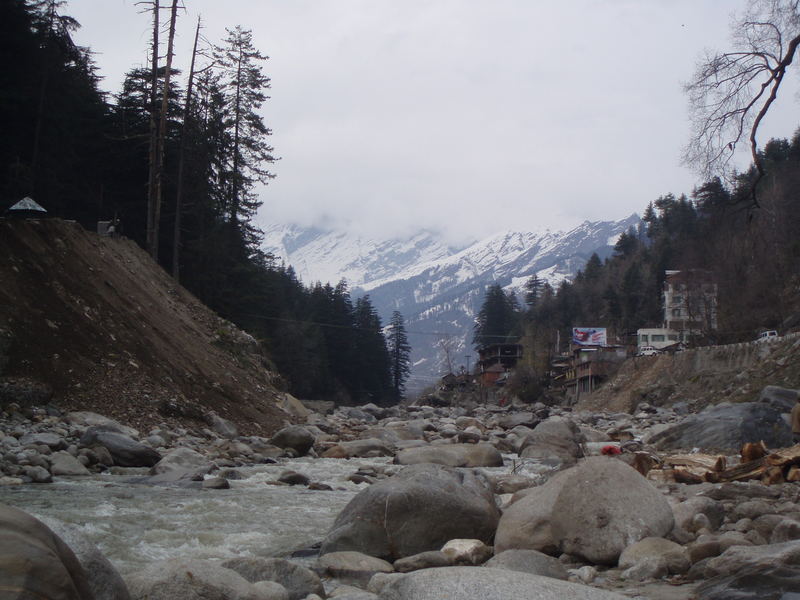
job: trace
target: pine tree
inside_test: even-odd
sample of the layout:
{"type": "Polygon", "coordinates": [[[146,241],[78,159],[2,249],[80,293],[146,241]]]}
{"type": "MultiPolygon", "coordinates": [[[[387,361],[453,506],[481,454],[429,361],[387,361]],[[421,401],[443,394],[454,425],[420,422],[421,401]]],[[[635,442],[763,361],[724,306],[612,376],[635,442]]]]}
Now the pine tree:
{"type": "Polygon", "coordinates": [[[235,229],[241,229],[241,233],[253,242],[252,236],[257,232],[248,223],[262,203],[252,190],[257,182],[265,184],[275,176],[265,166],[274,162],[273,149],[267,142],[267,138],[272,132],[264,123],[258,111],[267,97],[264,91],[270,87],[270,79],[262,73],[261,63],[269,59],[253,46],[251,31],[238,26],[233,29],[226,29],[228,34],[223,47],[215,48],[215,58],[222,70],[222,86],[225,96],[226,112],[229,116],[229,125],[232,132],[225,180],[227,184],[226,197],[226,216],[235,229]]]}
{"type": "Polygon", "coordinates": [[[518,305],[515,297],[506,294],[500,285],[494,284],[487,289],[484,302],[478,314],[474,328],[473,344],[478,348],[495,343],[503,343],[515,335],[519,335],[519,315],[516,309],[518,305]]]}
{"type": "Polygon", "coordinates": [[[395,402],[400,402],[405,388],[405,383],[411,371],[410,360],[410,355],[411,347],[408,342],[404,321],[401,313],[395,310],[391,318],[388,336],[388,345],[390,360],[390,367],[393,393],[395,402]]]}
{"type": "Polygon", "coordinates": [[[539,299],[541,295],[543,284],[544,282],[537,277],[536,273],[529,278],[525,285],[526,294],[525,292],[524,300],[529,309],[532,310],[536,308],[539,299]]]}

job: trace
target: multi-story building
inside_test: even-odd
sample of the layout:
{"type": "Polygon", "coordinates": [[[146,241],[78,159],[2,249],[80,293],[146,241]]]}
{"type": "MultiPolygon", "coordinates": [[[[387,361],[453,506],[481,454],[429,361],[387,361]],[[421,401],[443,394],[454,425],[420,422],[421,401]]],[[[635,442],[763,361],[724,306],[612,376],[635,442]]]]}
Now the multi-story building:
{"type": "Polygon", "coordinates": [[[663,327],[678,333],[681,340],[693,335],[700,335],[717,329],[717,309],[718,287],[714,281],[712,272],[692,268],[691,270],[666,270],[663,291],[664,322],[663,327]]]}

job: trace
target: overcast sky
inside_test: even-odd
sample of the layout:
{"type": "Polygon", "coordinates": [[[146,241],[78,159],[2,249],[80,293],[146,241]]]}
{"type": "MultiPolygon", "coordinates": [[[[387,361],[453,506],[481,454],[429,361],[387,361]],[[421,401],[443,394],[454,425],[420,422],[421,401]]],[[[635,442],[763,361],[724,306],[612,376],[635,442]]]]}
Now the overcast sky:
{"type": "MultiPolygon", "coordinates": [[[[679,160],[689,132],[683,82],[689,79],[703,49],[728,48],[730,14],[744,3],[731,0],[572,0],[568,2],[525,0],[188,0],[180,17],[176,62],[187,71],[196,16],[202,13],[205,37],[216,44],[224,38],[224,28],[239,25],[252,29],[256,46],[270,57],[264,70],[272,79],[271,99],[263,107],[264,121],[273,129],[272,144],[282,160],[273,166],[277,177],[262,192],[261,226],[274,222],[330,226],[378,236],[404,235],[423,227],[441,231],[454,242],[504,229],[531,230],[570,228],[584,220],[618,219],[643,210],[648,202],[667,192],[690,193],[699,178],[679,160]]],[[[64,10],[82,24],[75,41],[93,48],[106,91],[118,93],[125,70],[146,64],[149,18],[133,0],[70,0],[64,10]]],[[[790,137],[798,125],[796,96],[787,89],[765,123],[761,138],[790,137]]]]}

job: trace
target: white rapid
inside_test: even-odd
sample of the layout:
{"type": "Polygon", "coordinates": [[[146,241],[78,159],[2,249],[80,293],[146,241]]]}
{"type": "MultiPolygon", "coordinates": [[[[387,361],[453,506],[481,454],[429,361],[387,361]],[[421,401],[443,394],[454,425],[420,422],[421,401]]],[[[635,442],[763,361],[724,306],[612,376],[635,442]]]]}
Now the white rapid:
{"type": "Polygon", "coordinates": [[[230,481],[231,490],[204,490],[131,484],[125,481],[147,471],[129,469],[123,474],[108,474],[76,478],[56,478],[55,483],[0,487],[0,502],[20,508],[38,517],[51,517],[80,527],[124,576],[152,562],[171,557],[226,558],[241,556],[283,556],[321,541],[338,513],[358,491],[368,485],[349,482],[347,477],[362,467],[386,465],[391,459],[382,458],[345,460],[300,458],[282,461],[277,464],[237,468],[244,479],[230,481]],[[269,484],[288,468],[303,473],[313,481],[330,485],[334,491],[314,491],[302,486],[278,486],[269,484]]]}

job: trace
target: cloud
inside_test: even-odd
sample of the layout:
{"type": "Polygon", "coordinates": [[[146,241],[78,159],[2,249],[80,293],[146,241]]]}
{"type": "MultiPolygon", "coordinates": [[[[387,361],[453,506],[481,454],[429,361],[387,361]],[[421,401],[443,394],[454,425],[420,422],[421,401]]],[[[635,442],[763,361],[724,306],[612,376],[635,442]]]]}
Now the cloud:
{"type": "MultiPolygon", "coordinates": [[[[569,227],[585,219],[616,219],[640,210],[661,194],[689,192],[698,181],[693,173],[678,162],[689,131],[681,82],[690,77],[697,57],[706,46],[724,48],[728,42],[728,12],[737,5],[706,0],[679,0],[669,3],[585,0],[561,3],[524,0],[410,0],[286,1],[270,0],[192,0],[180,22],[179,65],[187,62],[195,14],[203,13],[206,37],[217,42],[236,23],[253,29],[256,46],[271,57],[264,70],[272,77],[271,100],[264,105],[264,118],[275,133],[271,141],[282,160],[273,167],[278,177],[262,191],[261,224],[275,221],[337,226],[377,236],[401,235],[422,227],[438,229],[453,240],[481,236],[502,228],[532,229],[569,227]]],[[[125,70],[144,60],[149,33],[147,15],[140,15],[134,1],[80,0],[66,9],[84,24],[78,42],[94,47],[107,87],[117,88],[125,70]]],[[[789,93],[767,127],[768,135],[790,136],[798,123],[789,93]]]]}

